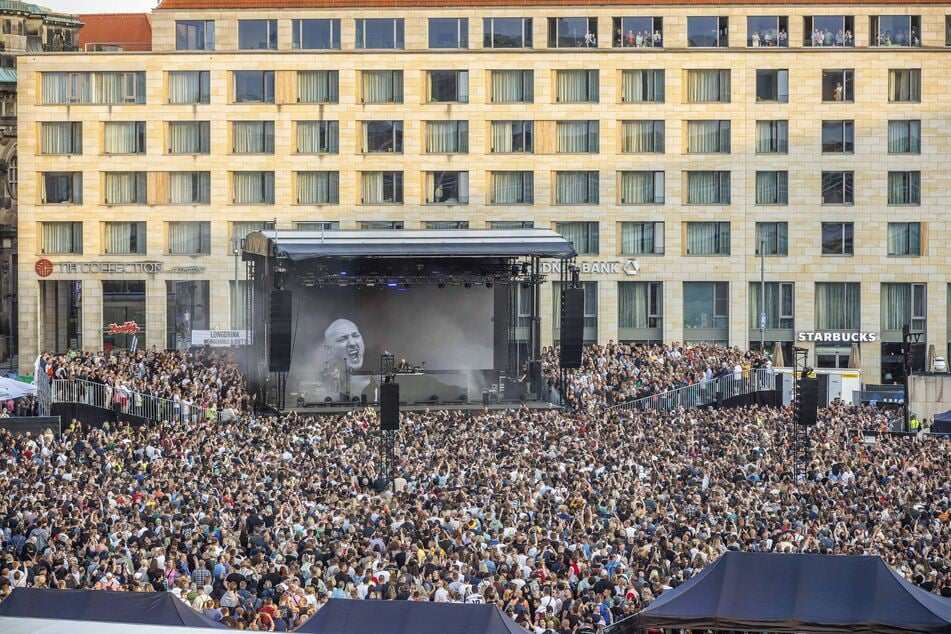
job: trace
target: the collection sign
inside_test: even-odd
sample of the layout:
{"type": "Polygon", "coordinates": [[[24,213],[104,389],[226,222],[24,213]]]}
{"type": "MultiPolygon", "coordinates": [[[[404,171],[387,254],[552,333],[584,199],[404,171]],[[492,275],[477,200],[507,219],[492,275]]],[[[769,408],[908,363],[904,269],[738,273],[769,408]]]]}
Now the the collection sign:
{"type": "Polygon", "coordinates": [[[824,331],[822,332],[799,332],[797,336],[797,341],[804,342],[839,343],[872,343],[878,341],[878,333],[870,332],[836,331],[824,331]]]}
{"type": "MultiPolygon", "coordinates": [[[[623,274],[629,276],[637,275],[639,271],[639,263],[637,259],[627,259],[625,260],[577,260],[575,264],[582,275],[618,275],[623,274]]],[[[540,263],[540,274],[562,273],[563,261],[545,261],[540,263]]]]}
{"type": "Polygon", "coordinates": [[[62,262],[54,263],[44,258],[37,261],[35,265],[35,271],[39,277],[47,277],[53,273],[93,275],[99,274],[112,275],[140,274],[175,273],[203,273],[207,268],[203,266],[182,266],[166,268],[164,262],[152,261],[110,261],[94,262],[62,262]]]}

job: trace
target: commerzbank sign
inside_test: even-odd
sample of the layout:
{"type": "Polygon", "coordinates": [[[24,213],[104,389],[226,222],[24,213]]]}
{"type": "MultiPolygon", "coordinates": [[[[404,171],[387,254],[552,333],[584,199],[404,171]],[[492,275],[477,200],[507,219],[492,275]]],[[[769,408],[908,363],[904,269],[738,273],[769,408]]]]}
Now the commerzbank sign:
{"type": "MultiPolygon", "coordinates": [[[[573,263],[578,266],[582,275],[622,275],[633,276],[639,273],[639,263],[637,259],[629,258],[622,260],[577,260],[573,263]]],[[[540,274],[561,274],[564,261],[556,261],[545,260],[540,263],[540,274]]]]}

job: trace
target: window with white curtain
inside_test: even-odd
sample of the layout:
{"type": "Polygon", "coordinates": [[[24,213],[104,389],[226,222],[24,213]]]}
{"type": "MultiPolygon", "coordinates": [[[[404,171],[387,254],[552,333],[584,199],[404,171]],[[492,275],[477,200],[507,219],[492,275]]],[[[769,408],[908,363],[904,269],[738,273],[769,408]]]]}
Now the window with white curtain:
{"type": "Polygon", "coordinates": [[[362,148],[363,153],[403,153],[403,121],[363,121],[362,126],[363,135],[362,148]]]}
{"type": "Polygon", "coordinates": [[[599,204],[599,173],[595,171],[560,171],[555,173],[555,204],[599,204]]]}
{"type": "Polygon", "coordinates": [[[533,121],[491,121],[491,153],[533,153],[533,121]]]}
{"type": "Polygon", "coordinates": [[[356,32],[355,49],[404,49],[404,18],[369,18],[365,19],[357,18],[355,22],[356,32]]]}
{"type": "Polygon", "coordinates": [[[755,254],[769,256],[788,256],[788,222],[756,222],[756,237],[755,254]]]}
{"type": "Polygon", "coordinates": [[[301,154],[339,154],[339,123],[335,121],[297,121],[297,152],[301,154]]]}
{"type": "Polygon", "coordinates": [[[665,99],[665,69],[624,69],[622,73],[621,99],[622,103],[663,103],[665,99]]]}
{"type": "Polygon", "coordinates": [[[815,323],[817,331],[857,331],[861,330],[860,309],[860,284],[851,282],[815,282],[815,323]]]}
{"type": "Polygon", "coordinates": [[[361,172],[361,204],[403,204],[403,172],[361,172]]]}
{"type": "Polygon", "coordinates": [[[580,255],[597,255],[599,252],[599,222],[574,221],[569,222],[557,222],[554,230],[571,243],[576,251],[580,255]]]}
{"type": "Polygon", "coordinates": [[[889,222],[887,228],[887,256],[912,256],[916,257],[921,255],[921,233],[921,223],[917,222],[889,222]]]}
{"type": "Polygon", "coordinates": [[[821,175],[821,192],[823,204],[854,204],[854,173],[850,171],[823,171],[821,175]]]}
{"type": "Polygon", "coordinates": [[[274,71],[260,70],[252,71],[232,71],[232,76],[234,88],[234,103],[274,103],[275,99],[274,76],[274,71]]]}
{"type": "Polygon", "coordinates": [[[189,171],[169,172],[169,204],[210,204],[211,177],[209,172],[189,171]]]}
{"type": "Polygon", "coordinates": [[[491,204],[533,204],[533,171],[497,171],[491,173],[491,204]]]}
{"type": "Polygon", "coordinates": [[[42,200],[43,204],[83,204],[83,172],[44,172],[42,176],[43,190],[42,200]]]}
{"type": "Polygon", "coordinates": [[[729,69],[693,69],[686,71],[687,99],[687,103],[730,103],[731,97],[731,78],[729,69]]]}
{"type": "Polygon", "coordinates": [[[821,255],[842,256],[849,256],[854,255],[854,224],[851,222],[823,222],[821,225],[821,255]]]}
{"type": "Polygon", "coordinates": [[[599,120],[589,121],[558,121],[556,125],[557,145],[557,153],[599,153],[599,120]]]}
{"type": "Polygon", "coordinates": [[[787,103],[789,97],[788,74],[788,70],[767,69],[767,70],[756,70],[756,102],[768,102],[787,103]]]}
{"type": "Polygon", "coordinates": [[[620,176],[620,204],[625,205],[652,204],[663,204],[665,200],[665,173],[661,171],[621,171],[620,176]]]}
{"type": "Polygon", "coordinates": [[[104,222],[104,254],[112,255],[131,254],[145,254],[147,249],[146,222],[104,222]]]}
{"type": "Polygon", "coordinates": [[[274,171],[243,171],[241,172],[233,172],[233,203],[238,204],[274,204],[274,171]]]}
{"type": "Polygon", "coordinates": [[[204,221],[189,221],[185,222],[168,222],[168,254],[173,255],[208,255],[211,251],[210,245],[211,231],[210,222],[204,221]]]}
{"type": "Polygon", "coordinates": [[[40,147],[42,154],[53,155],[81,155],[83,139],[82,128],[82,122],[41,122],[40,147]]]}
{"type": "Polygon", "coordinates": [[[83,230],[82,222],[42,222],[42,231],[41,253],[45,255],[68,254],[83,254],[83,230]]]}
{"type": "Polygon", "coordinates": [[[468,192],[468,172],[459,171],[426,172],[427,198],[426,202],[434,204],[465,204],[469,203],[468,192]]]}
{"type": "Polygon", "coordinates": [[[921,102],[921,69],[890,69],[888,77],[889,79],[889,102],[921,102]]]}
{"type": "Polygon", "coordinates": [[[274,121],[232,121],[232,150],[234,154],[274,154],[274,121]]]}
{"type": "Polygon", "coordinates": [[[731,200],[731,176],[729,171],[688,171],[686,176],[687,186],[687,194],[686,198],[688,204],[730,204],[731,200]]]}
{"type": "Polygon", "coordinates": [[[632,329],[661,329],[663,324],[663,282],[618,282],[618,306],[619,310],[618,321],[619,328],[632,329]]]}
{"type": "Polygon", "coordinates": [[[232,280],[230,283],[230,290],[231,328],[237,330],[248,330],[248,291],[251,283],[246,280],[232,280]]]}
{"type": "Polygon", "coordinates": [[[146,150],[146,123],[142,121],[104,122],[104,154],[144,154],[146,150]]]}
{"type": "Polygon", "coordinates": [[[765,302],[760,298],[763,294],[760,282],[750,282],[748,286],[749,290],[749,330],[760,330],[760,313],[766,313],[766,329],[773,329],[792,330],[794,326],[794,284],[790,282],[767,282],[762,286],[765,286],[765,302]]]}
{"type": "Polygon", "coordinates": [[[167,76],[168,104],[210,104],[210,71],[168,71],[167,76]]]}
{"type": "Polygon", "coordinates": [[[788,152],[788,121],[784,120],[760,120],[756,122],[756,153],[761,154],[775,153],[778,154],[784,154],[788,152]]]}
{"type": "Polygon", "coordinates": [[[888,204],[893,205],[921,205],[921,180],[919,171],[888,171],[888,204]]]}
{"type": "Polygon", "coordinates": [[[42,72],[41,78],[42,103],[47,104],[86,103],[92,102],[92,73],[42,72]]]}
{"type": "Polygon", "coordinates": [[[210,154],[210,121],[169,121],[168,130],[169,154],[210,154]]]}
{"type": "Polygon", "coordinates": [[[927,285],[923,283],[881,283],[881,330],[886,331],[901,331],[906,324],[912,331],[925,332],[927,325],[927,285]]]}
{"type": "Polygon", "coordinates": [[[920,120],[890,120],[888,123],[888,154],[920,154],[921,150],[921,124],[920,120]]]}
{"type": "Polygon", "coordinates": [[[106,205],[127,204],[145,204],[147,200],[147,172],[105,172],[104,177],[104,201],[106,205]]]}
{"type": "Polygon", "coordinates": [[[357,224],[360,230],[404,230],[404,221],[393,221],[383,220],[381,221],[359,221],[357,224]]]}
{"type": "Polygon", "coordinates": [[[325,205],[339,203],[339,171],[309,171],[297,173],[297,204],[325,205]]]}
{"type": "Polygon", "coordinates": [[[731,250],[730,239],[730,222],[687,222],[685,229],[685,255],[729,255],[731,250]]]}
{"type": "Polygon", "coordinates": [[[124,103],[145,104],[146,94],[145,72],[121,71],[119,72],[101,72],[95,73],[95,98],[97,103],[106,104],[119,104],[124,103]]]}
{"type": "Polygon", "coordinates": [[[533,70],[500,70],[496,69],[491,71],[491,103],[533,103],[533,90],[534,76],[533,70]]]}
{"type": "Polygon", "coordinates": [[[729,282],[683,282],[683,313],[685,329],[727,329],[729,325],[729,309],[730,305],[729,282]]]}
{"type": "Polygon", "coordinates": [[[599,103],[599,70],[590,70],[572,69],[570,70],[556,70],[556,86],[555,95],[557,103],[599,103]]]}
{"type": "Polygon", "coordinates": [[[429,103],[466,103],[469,99],[469,78],[468,71],[462,70],[433,70],[427,72],[428,98],[429,103]]]}
{"type": "Polygon", "coordinates": [[[469,221],[447,220],[438,220],[434,221],[424,221],[424,228],[428,230],[465,230],[469,229],[469,221]]]}
{"type": "Polygon", "coordinates": [[[340,225],[339,221],[300,221],[296,223],[296,229],[300,231],[335,231],[340,229],[340,225]]]}
{"type": "Polygon", "coordinates": [[[243,241],[250,233],[262,231],[273,230],[275,226],[274,221],[236,221],[231,223],[231,236],[230,241],[234,251],[240,251],[243,241]]]}
{"type": "Polygon", "coordinates": [[[515,221],[489,221],[489,229],[502,229],[506,230],[521,229],[534,229],[534,221],[527,221],[517,220],[515,221]]]}
{"type": "Polygon", "coordinates": [[[365,70],[360,72],[361,78],[361,102],[366,104],[379,103],[403,103],[403,70],[365,70]]]}
{"type": "Polygon", "coordinates": [[[696,120],[687,122],[687,153],[731,153],[731,122],[727,120],[696,120]]]}
{"type": "Polygon", "coordinates": [[[340,50],[340,23],[340,19],[294,19],[292,23],[292,49],[297,50],[340,50]]]}
{"type": "Polygon", "coordinates": [[[658,153],[663,154],[665,150],[665,122],[661,120],[639,120],[635,121],[621,121],[621,153],[658,153]]]}
{"type": "Polygon", "coordinates": [[[663,255],[665,247],[665,227],[664,222],[649,222],[620,222],[620,253],[624,255],[663,255]]]}
{"type": "Polygon", "coordinates": [[[468,121],[426,121],[426,152],[439,154],[468,153],[468,121]]]}
{"type": "Polygon", "coordinates": [[[788,204],[788,172],[784,171],[757,171],[755,176],[756,204],[763,205],[784,205],[788,204]]]}
{"type": "Polygon", "coordinates": [[[44,104],[85,103],[114,104],[130,103],[135,104],[145,104],[146,95],[145,72],[138,71],[104,72],[45,72],[41,74],[41,83],[42,99],[44,104]]]}
{"type": "Polygon", "coordinates": [[[308,71],[298,71],[297,75],[298,83],[297,103],[311,103],[315,104],[324,103],[339,103],[339,72],[335,70],[310,70],[308,71]]]}

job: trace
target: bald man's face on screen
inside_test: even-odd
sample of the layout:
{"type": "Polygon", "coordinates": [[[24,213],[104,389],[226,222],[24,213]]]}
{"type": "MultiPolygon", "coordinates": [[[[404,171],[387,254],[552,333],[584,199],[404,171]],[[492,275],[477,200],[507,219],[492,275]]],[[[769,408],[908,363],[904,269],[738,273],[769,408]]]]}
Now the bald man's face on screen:
{"type": "Polygon", "coordinates": [[[345,364],[352,370],[361,369],[364,361],[365,345],[361,334],[357,326],[351,321],[344,319],[338,319],[331,323],[324,332],[324,344],[332,358],[338,363],[345,364]]]}

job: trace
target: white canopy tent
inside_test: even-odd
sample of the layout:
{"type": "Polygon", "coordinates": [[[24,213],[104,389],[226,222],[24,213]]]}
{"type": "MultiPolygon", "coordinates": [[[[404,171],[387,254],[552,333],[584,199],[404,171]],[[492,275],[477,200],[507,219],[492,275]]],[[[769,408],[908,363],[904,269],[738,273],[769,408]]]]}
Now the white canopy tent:
{"type": "Polygon", "coordinates": [[[8,378],[0,376],[0,399],[6,400],[19,398],[36,393],[36,386],[31,384],[25,383],[8,378]]]}

